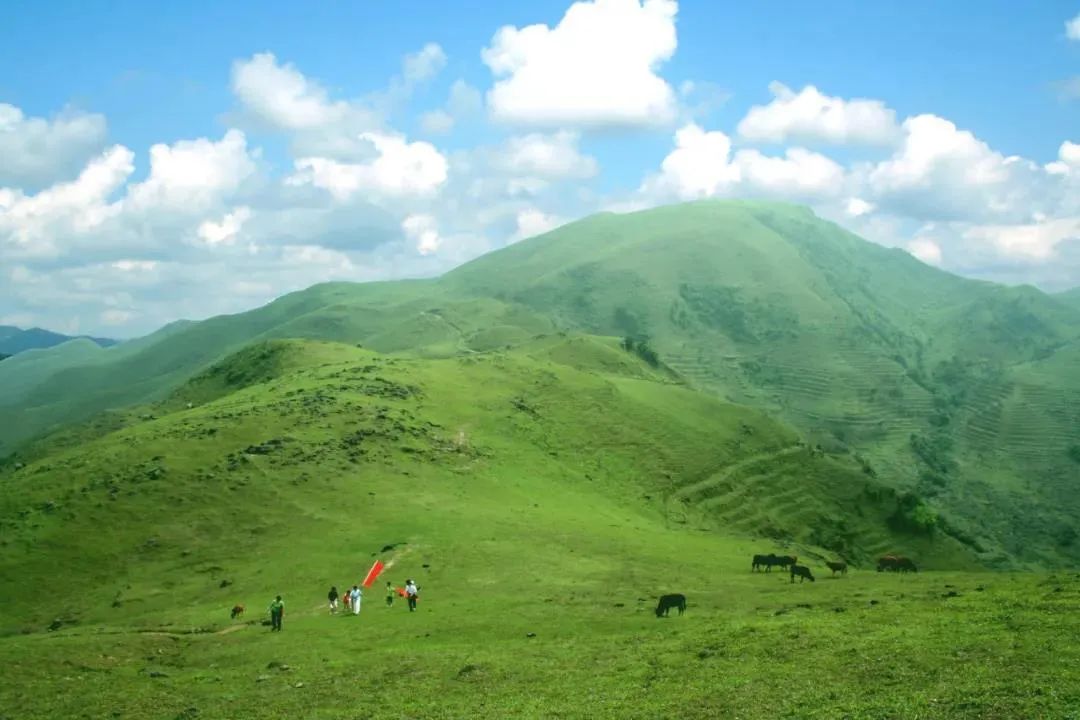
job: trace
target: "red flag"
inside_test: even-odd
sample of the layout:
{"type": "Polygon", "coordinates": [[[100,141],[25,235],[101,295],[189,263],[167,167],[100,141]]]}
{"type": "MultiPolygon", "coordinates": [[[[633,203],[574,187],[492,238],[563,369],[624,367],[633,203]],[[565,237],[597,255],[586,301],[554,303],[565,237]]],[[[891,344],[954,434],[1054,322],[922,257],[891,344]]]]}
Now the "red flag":
{"type": "Polygon", "coordinates": [[[362,584],[365,587],[370,587],[375,580],[384,568],[384,564],[380,561],[376,560],[369,571],[362,584]]]}

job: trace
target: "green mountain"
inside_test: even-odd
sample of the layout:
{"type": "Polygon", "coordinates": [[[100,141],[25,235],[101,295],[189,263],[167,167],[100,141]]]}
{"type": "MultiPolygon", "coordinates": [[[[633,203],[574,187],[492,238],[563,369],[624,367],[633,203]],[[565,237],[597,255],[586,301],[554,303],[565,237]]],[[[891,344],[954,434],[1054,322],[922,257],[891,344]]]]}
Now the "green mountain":
{"type": "Polygon", "coordinates": [[[1059,568],[1076,564],[1080,313],[1066,297],[956,278],[859,239],[799,208],[767,203],[711,202],[589,218],[482,258],[435,281],[319,285],[246,313],[172,326],[108,349],[82,339],[19,354],[0,364],[0,450],[0,715],[13,717],[236,718],[329,717],[682,717],[1058,717],[1079,704],[1080,577],[1059,568]],[[376,558],[388,565],[356,616],[328,613],[325,591],[358,583],[376,558]],[[816,581],[750,570],[754,553],[795,554],[816,581]],[[421,584],[418,613],[385,602],[384,579],[399,588],[407,577],[421,584]],[[687,595],[686,616],[656,619],[656,597],[669,591],[687,595]],[[875,573],[875,559],[888,552],[915,559],[917,574],[875,573]],[[286,598],[285,630],[273,634],[260,624],[274,595],[286,598]],[[1051,572],[989,573],[985,567],[1053,567],[1051,572]],[[847,560],[848,574],[832,576],[825,561],[847,560]]]}
{"type": "MultiPolygon", "coordinates": [[[[22,422],[0,429],[0,446],[9,452],[36,435],[107,410],[165,399],[192,376],[252,342],[276,338],[304,338],[358,343],[373,351],[415,358],[466,357],[530,343],[537,336],[561,332],[630,338],[655,352],[659,362],[693,389],[767,413],[794,428],[812,447],[859,463],[865,475],[904,495],[928,524],[967,545],[985,565],[1059,564],[1080,558],[1074,519],[1080,507],[1074,428],[1080,425],[1076,351],[1080,330],[1080,312],[1061,296],[963,279],[923,265],[902,251],[874,246],[801,208],[776,203],[707,201],[623,215],[600,214],[480,258],[434,281],[319,285],[250,312],[167,328],[147,338],[98,352],[91,362],[68,351],[0,369],[0,409],[21,414],[22,422]]],[[[724,519],[726,489],[702,498],[724,519]]]]}
{"type": "MultiPolygon", "coordinates": [[[[34,349],[48,348],[68,342],[77,338],[38,328],[33,328],[25,330],[11,326],[0,326],[0,353],[10,355],[34,349]]],[[[101,347],[107,347],[118,344],[116,340],[104,338],[94,338],[86,336],[76,336],[89,340],[101,347]]]]}
{"type": "Polygon", "coordinates": [[[1075,308],[1080,309],[1080,287],[1077,287],[1065,292],[1059,293],[1054,296],[1061,301],[1075,308]]]}

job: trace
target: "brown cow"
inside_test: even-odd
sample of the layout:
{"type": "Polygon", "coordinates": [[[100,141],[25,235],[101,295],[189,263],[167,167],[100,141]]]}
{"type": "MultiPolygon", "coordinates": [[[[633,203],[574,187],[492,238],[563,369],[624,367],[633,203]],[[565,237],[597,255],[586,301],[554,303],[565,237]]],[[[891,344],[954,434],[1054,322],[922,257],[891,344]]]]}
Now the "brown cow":
{"type": "Polygon", "coordinates": [[[910,571],[917,572],[917,568],[911,559],[903,556],[887,555],[878,559],[877,569],[879,572],[886,570],[896,572],[906,572],[910,571]]]}
{"type": "Polygon", "coordinates": [[[842,575],[846,575],[847,569],[847,563],[840,561],[834,562],[826,561],[826,566],[832,571],[833,577],[838,571],[842,575]]]}
{"type": "Polygon", "coordinates": [[[235,619],[243,615],[245,608],[242,604],[237,604],[233,606],[230,615],[231,619],[235,619]]]}

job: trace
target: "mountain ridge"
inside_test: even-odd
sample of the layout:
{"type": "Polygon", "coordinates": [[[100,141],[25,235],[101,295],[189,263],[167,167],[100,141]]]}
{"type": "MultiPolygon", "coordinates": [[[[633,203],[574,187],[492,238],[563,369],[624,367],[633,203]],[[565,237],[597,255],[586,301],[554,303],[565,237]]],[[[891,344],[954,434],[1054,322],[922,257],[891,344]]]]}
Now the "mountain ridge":
{"type": "Polygon", "coordinates": [[[0,353],[14,355],[28,350],[39,349],[45,349],[68,342],[81,339],[88,340],[103,348],[118,345],[121,341],[108,338],[93,337],[85,335],[70,336],[54,332],[37,327],[24,329],[13,326],[0,326],[0,353]]]}
{"type": "Polygon", "coordinates": [[[0,435],[0,453],[49,428],[111,408],[164,399],[189,378],[251,342],[286,337],[359,343],[377,352],[429,358],[466,356],[526,344],[534,338],[560,332],[627,337],[645,342],[691,386],[725,400],[765,411],[797,428],[810,443],[836,455],[855,455],[874,474],[942,511],[942,527],[969,544],[987,564],[1059,562],[1080,552],[1067,538],[1076,499],[1069,490],[1076,468],[1069,442],[1080,401],[1068,360],[1080,335],[1080,314],[1054,295],[951,276],[900,251],[867,242],[801,207],[754,201],[702,201],[624,214],[597,214],[489,254],[435,279],[361,284],[327,283],[285,296],[256,310],[194,323],[101,352],[96,364],[71,363],[32,383],[18,383],[24,368],[0,369],[0,404],[22,413],[24,422],[0,435]]]}

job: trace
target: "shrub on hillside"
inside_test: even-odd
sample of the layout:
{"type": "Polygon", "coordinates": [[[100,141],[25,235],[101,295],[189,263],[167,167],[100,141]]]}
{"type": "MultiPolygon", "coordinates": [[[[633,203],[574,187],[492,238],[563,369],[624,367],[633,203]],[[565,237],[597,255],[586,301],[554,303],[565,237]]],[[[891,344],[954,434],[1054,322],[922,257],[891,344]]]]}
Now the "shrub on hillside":
{"type": "Polygon", "coordinates": [[[930,436],[917,433],[913,433],[909,438],[910,446],[917,457],[932,470],[938,473],[947,474],[954,468],[955,463],[949,455],[952,448],[952,439],[942,433],[936,433],[930,436]]]}
{"type": "Polygon", "coordinates": [[[1076,463],[1080,464],[1080,444],[1072,444],[1068,449],[1067,453],[1069,458],[1076,463]]]}
{"type": "Polygon", "coordinates": [[[930,507],[917,495],[913,493],[906,493],[898,497],[897,507],[889,518],[889,523],[894,529],[899,531],[923,534],[932,534],[938,523],[938,513],[930,507]]]}
{"type": "Polygon", "coordinates": [[[660,363],[659,355],[652,348],[647,339],[635,339],[631,337],[625,337],[620,344],[625,351],[634,353],[652,367],[659,367],[660,363]]]}

